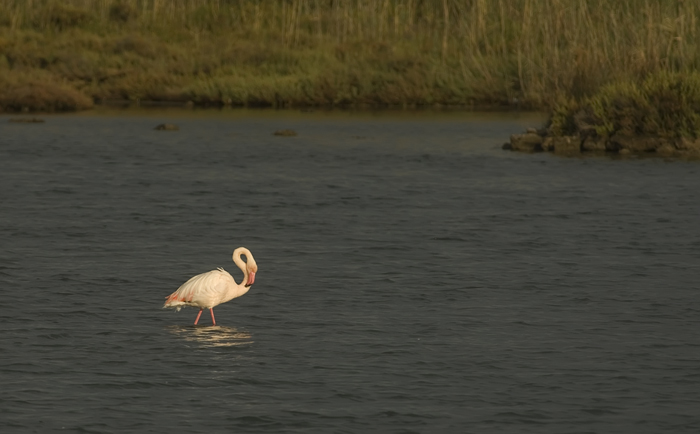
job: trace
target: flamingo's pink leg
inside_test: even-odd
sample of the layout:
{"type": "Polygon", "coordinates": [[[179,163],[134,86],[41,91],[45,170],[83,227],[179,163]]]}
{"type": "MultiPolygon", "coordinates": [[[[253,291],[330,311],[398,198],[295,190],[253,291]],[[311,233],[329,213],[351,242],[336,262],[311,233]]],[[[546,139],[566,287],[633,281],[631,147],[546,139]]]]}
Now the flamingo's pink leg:
{"type": "Polygon", "coordinates": [[[194,323],[194,325],[198,325],[197,324],[200,318],[202,311],[202,310],[201,308],[198,314],[194,323]]]}
{"type": "Polygon", "coordinates": [[[215,318],[213,312],[213,308],[210,308],[210,311],[212,319],[213,325],[216,325],[215,318]]]}

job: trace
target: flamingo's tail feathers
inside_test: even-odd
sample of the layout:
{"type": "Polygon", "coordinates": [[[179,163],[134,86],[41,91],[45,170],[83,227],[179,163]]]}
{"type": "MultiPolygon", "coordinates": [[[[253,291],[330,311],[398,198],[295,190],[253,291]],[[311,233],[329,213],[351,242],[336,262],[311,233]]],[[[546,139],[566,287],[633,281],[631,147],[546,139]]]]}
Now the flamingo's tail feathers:
{"type": "Polygon", "coordinates": [[[169,308],[173,309],[178,312],[184,307],[187,305],[183,303],[182,304],[178,303],[179,304],[170,304],[166,302],[162,308],[166,309],[169,308]]]}
{"type": "Polygon", "coordinates": [[[177,291],[166,297],[166,301],[163,308],[174,308],[178,311],[183,307],[189,305],[187,304],[193,300],[193,294],[186,295],[178,293],[177,291]]]}

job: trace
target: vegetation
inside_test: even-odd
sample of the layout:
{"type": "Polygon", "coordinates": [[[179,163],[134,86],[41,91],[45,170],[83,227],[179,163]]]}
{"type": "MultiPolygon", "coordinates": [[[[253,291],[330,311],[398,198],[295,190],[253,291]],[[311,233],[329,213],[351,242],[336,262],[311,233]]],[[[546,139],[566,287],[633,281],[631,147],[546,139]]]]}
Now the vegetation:
{"type": "Polygon", "coordinates": [[[0,0],[0,107],[6,110],[59,110],[88,108],[95,100],[124,100],[191,101],[198,104],[297,106],[302,105],[505,105],[517,103],[521,108],[557,108],[563,130],[573,107],[583,104],[601,119],[600,132],[618,128],[669,131],[677,127],[685,134],[697,134],[696,118],[675,125],[659,108],[666,104],[677,114],[697,109],[698,79],[691,72],[700,68],[700,1],[675,0],[354,0],[0,0]],[[628,121],[629,116],[615,108],[621,98],[639,106],[645,114],[644,120],[628,121]],[[686,89],[694,93],[683,100],[667,100],[668,95],[683,96],[686,89]]]}
{"type": "Polygon", "coordinates": [[[650,75],[642,81],[626,80],[605,85],[593,95],[584,99],[580,102],[569,100],[560,101],[554,108],[550,128],[553,135],[570,135],[580,132],[582,125],[594,128],[597,135],[601,137],[609,137],[615,134],[630,136],[646,136],[672,138],[700,138],[700,73],[695,72],[686,74],[661,72],[650,75]]]}

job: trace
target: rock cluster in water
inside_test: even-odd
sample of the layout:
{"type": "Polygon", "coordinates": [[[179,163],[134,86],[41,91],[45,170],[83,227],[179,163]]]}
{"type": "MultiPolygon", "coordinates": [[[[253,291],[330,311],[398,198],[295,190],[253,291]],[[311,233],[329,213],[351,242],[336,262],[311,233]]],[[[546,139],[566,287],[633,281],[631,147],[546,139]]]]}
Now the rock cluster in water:
{"type": "Polygon", "coordinates": [[[9,119],[10,124],[11,123],[42,123],[46,122],[42,119],[38,118],[13,118],[9,119]]]}
{"type": "Polygon", "coordinates": [[[157,125],[154,129],[156,130],[167,131],[176,131],[180,129],[177,125],[164,123],[165,124],[161,124],[157,125]]]}
{"type": "Polygon", "coordinates": [[[288,137],[297,136],[297,132],[293,130],[289,129],[284,129],[282,130],[278,130],[273,133],[274,135],[279,136],[284,136],[288,137]]]}
{"type": "Polygon", "coordinates": [[[525,133],[511,135],[510,141],[503,145],[503,149],[525,152],[553,152],[561,154],[575,154],[589,152],[625,154],[655,154],[661,156],[687,156],[700,157],[700,139],[644,136],[618,132],[609,136],[600,136],[594,127],[577,118],[576,123],[576,131],[573,135],[553,135],[549,128],[528,128],[525,133]]]}

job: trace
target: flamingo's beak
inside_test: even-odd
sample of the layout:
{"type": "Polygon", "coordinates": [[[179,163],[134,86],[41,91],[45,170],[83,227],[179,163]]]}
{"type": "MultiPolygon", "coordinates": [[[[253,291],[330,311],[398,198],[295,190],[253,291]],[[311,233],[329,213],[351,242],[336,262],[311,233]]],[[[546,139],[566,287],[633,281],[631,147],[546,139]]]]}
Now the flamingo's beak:
{"type": "Polygon", "coordinates": [[[251,272],[248,273],[248,281],[245,286],[245,287],[249,287],[254,283],[255,277],[255,273],[251,271],[251,272]]]}

